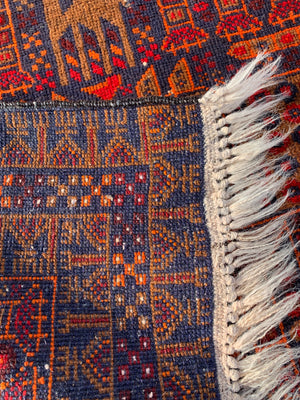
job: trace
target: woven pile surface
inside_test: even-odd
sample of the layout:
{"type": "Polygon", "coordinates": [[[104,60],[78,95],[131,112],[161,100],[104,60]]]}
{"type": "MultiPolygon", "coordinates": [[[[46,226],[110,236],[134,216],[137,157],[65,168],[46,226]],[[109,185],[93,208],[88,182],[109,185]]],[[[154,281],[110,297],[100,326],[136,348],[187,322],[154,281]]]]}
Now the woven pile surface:
{"type": "MultiPolygon", "coordinates": [[[[205,193],[205,151],[202,114],[196,100],[214,85],[222,85],[262,49],[268,49],[268,61],[282,56],[281,66],[276,75],[282,81],[273,89],[267,88],[249,98],[249,104],[264,95],[288,93],[278,121],[272,123],[274,138],[289,126],[292,134],[272,149],[272,156],[279,156],[282,175],[289,170],[289,177],[279,195],[289,193],[289,198],[273,218],[291,208],[296,219],[296,228],[289,239],[292,246],[300,239],[300,128],[295,128],[300,122],[300,70],[299,29],[300,7],[296,0],[203,0],[115,0],[107,2],[95,0],[0,0],[0,215],[0,398],[5,400],[26,399],[85,400],[108,399],[136,400],[149,399],[222,399],[218,382],[218,363],[213,336],[214,298],[210,235],[203,204],[205,193]]],[[[299,312],[297,308],[268,333],[263,342],[278,339],[287,349],[299,346],[299,312]]],[[[293,376],[299,376],[299,360],[292,360],[293,376]]],[[[300,266],[300,249],[294,248],[294,256],[300,266]]],[[[298,291],[293,281],[288,293],[298,291]]]]}
{"type": "Polygon", "coordinates": [[[161,398],[160,380],[167,396],[198,398],[202,392],[217,399],[216,367],[213,353],[212,322],[213,297],[208,235],[203,212],[203,151],[199,107],[194,104],[162,105],[155,106],[85,109],[71,107],[7,109],[1,111],[1,120],[5,121],[1,137],[7,138],[1,149],[1,298],[2,319],[1,334],[3,365],[2,398],[6,399],[7,394],[18,393],[14,398],[67,399],[106,398],[161,398]],[[22,121],[22,128],[15,122],[19,117],[22,121]]]}

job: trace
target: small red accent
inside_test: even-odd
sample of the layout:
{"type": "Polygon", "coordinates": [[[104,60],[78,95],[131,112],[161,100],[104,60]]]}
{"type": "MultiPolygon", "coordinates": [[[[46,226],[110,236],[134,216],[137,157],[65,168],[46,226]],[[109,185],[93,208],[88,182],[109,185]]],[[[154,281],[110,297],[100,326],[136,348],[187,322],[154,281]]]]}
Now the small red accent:
{"type": "Polygon", "coordinates": [[[234,54],[238,56],[242,56],[246,54],[247,52],[245,46],[240,46],[234,49],[234,54]]]}
{"type": "Polygon", "coordinates": [[[289,33],[287,34],[285,34],[281,36],[280,41],[283,43],[287,44],[293,42],[295,39],[293,35],[289,33]]]}
{"type": "Polygon", "coordinates": [[[126,66],[125,61],[115,57],[112,57],[113,65],[123,69],[126,69],[126,66]]]}
{"type": "Polygon", "coordinates": [[[81,82],[81,78],[80,74],[76,71],[72,69],[70,69],[70,74],[71,78],[77,81],[81,82]]]}
{"type": "Polygon", "coordinates": [[[91,65],[92,71],[97,74],[102,76],[104,75],[103,68],[96,64],[97,63],[92,62],[91,65]]]}

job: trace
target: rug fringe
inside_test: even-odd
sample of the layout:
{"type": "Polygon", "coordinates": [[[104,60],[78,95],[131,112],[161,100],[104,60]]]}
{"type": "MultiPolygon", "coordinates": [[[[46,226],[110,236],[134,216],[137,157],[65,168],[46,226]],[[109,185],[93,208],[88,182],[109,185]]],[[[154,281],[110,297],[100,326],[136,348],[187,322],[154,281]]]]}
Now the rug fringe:
{"type": "MultiPolygon", "coordinates": [[[[275,196],[283,187],[287,179],[279,165],[278,160],[267,158],[268,151],[279,144],[290,132],[276,138],[271,138],[271,131],[266,129],[270,122],[269,113],[285,98],[284,94],[264,97],[247,106],[242,104],[259,90],[275,85],[274,75],[280,63],[280,58],[258,69],[259,64],[265,60],[266,54],[261,52],[257,58],[245,66],[224,86],[213,88],[200,99],[204,125],[206,160],[205,181],[206,193],[205,204],[208,224],[211,234],[211,248],[214,271],[214,282],[216,305],[214,321],[214,331],[219,371],[219,376],[227,378],[228,385],[220,388],[224,399],[237,399],[258,400],[269,398],[276,400],[286,398],[295,400],[299,396],[300,379],[293,371],[295,360],[299,359],[300,349],[290,346],[279,338],[259,346],[258,342],[273,328],[279,325],[296,307],[300,297],[298,292],[284,296],[284,286],[296,278],[297,268],[293,255],[293,247],[289,240],[292,223],[291,213],[273,218],[266,224],[248,228],[251,224],[274,216],[286,200],[287,196],[275,200],[275,196]]],[[[276,119],[275,113],[272,120],[276,119]]]]}

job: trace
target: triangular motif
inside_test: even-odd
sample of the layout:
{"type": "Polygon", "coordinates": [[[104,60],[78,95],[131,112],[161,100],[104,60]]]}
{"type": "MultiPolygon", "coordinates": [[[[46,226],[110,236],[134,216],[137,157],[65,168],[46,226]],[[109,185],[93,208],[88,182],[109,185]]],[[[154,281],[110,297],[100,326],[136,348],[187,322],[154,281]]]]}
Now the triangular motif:
{"type": "Polygon", "coordinates": [[[160,96],[161,92],[157,77],[154,68],[152,64],[146,71],[138,82],[136,88],[137,93],[138,97],[160,96]]]}
{"type": "Polygon", "coordinates": [[[127,165],[135,165],[139,163],[139,158],[136,149],[132,146],[125,140],[121,137],[117,137],[112,139],[108,146],[102,151],[102,156],[106,167],[114,167],[127,165]]]}
{"type": "Polygon", "coordinates": [[[179,181],[179,175],[177,170],[169,163],[163,159],[154,162],[153,166],[152,175],[152,193],[153,205],[162,205],[170,196],[173,191],[178,187],[179,181]]]}
{"type": "Polygon", "coordinates": [[[20,244],[21,244],[25,247],[33,244],[34,242],[47,227],[46,219],[41,216],[15,216],[11,218],[9,226],[9,230],[20,244]]]}
{"type": "Polygon", "coordinates": [[[153,260],[158,269],[164,269],[169,266],[171,262],[173,262],[177,255],[182,249],[182,242],[179,237],[176,236],[173,232],[169,231],[166,227],[160,225],[156,225],[152,231],[153,255],[153,260]]]}
{"type": "Polygon", "coordinates": [[[75,167],[84,166],[86,163],[84,151],[77,146],[75,142],[74,142],[69,139],[62,139],[58,144],[49,154],[48,162],[51,166],[64,167],[75,167]]]}
{"type": "Polygon", "coordinates": [[[105,269],[99,266],[96,271],[93,272],[88,278],[83,280],[82,289],[84,297],[88,300],[98,309],[103,311],[107,311],[109,306],[110,299],[109,298],[109,293],[110,295],[109,288],[108,277],[105,269]]]}
{"type": "Polygon", "coordinates": [[[22,167],[31,165],[35,163],[35,159],[36,155],[22,139],[13,139],[8,145],[4,147],[0,154],[0,166],[22,167]]]}
{"type": "Polygon", "coordinates": [[[107,216],[104,214],[95,214],[97,215],[87,216],[85,217],[83,223],[82,222],[82,227],[84,234],[89,241],[98,249],[100,244],[105,244],[107,240],[107,216]]]}
{"type": "Polygon", "coordinates": [[[178,300],[178,299],[172,296],[169,292],[157,290],[154,297],[154,319],[155,323],[156,335],[159,340],[164,341],[170,338],[178,326],[182,323],[184,315],[185,315],[183,306],[178,300]]]}
{"type": "Polygon", "coordinates": [[[172,92],[173,95],[178,95],[182,93],[192,92],[195,88],[192,77],[189,67],[185,58],[183,58],[177,62],[173,70],[168,79],[172,92]]]}

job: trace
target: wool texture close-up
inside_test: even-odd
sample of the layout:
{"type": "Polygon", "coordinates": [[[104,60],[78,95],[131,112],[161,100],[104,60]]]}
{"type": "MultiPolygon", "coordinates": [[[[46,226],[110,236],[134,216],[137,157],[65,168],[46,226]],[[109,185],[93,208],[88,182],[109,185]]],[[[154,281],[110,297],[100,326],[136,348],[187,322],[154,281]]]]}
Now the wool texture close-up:
{"type": "Polygon", "coordinates": [[[299,311],[300,227],[300,3],[296,0],[110,0],[0,0],[0,400],[296,400],[300,398],[300,316],[299,311]]]}

